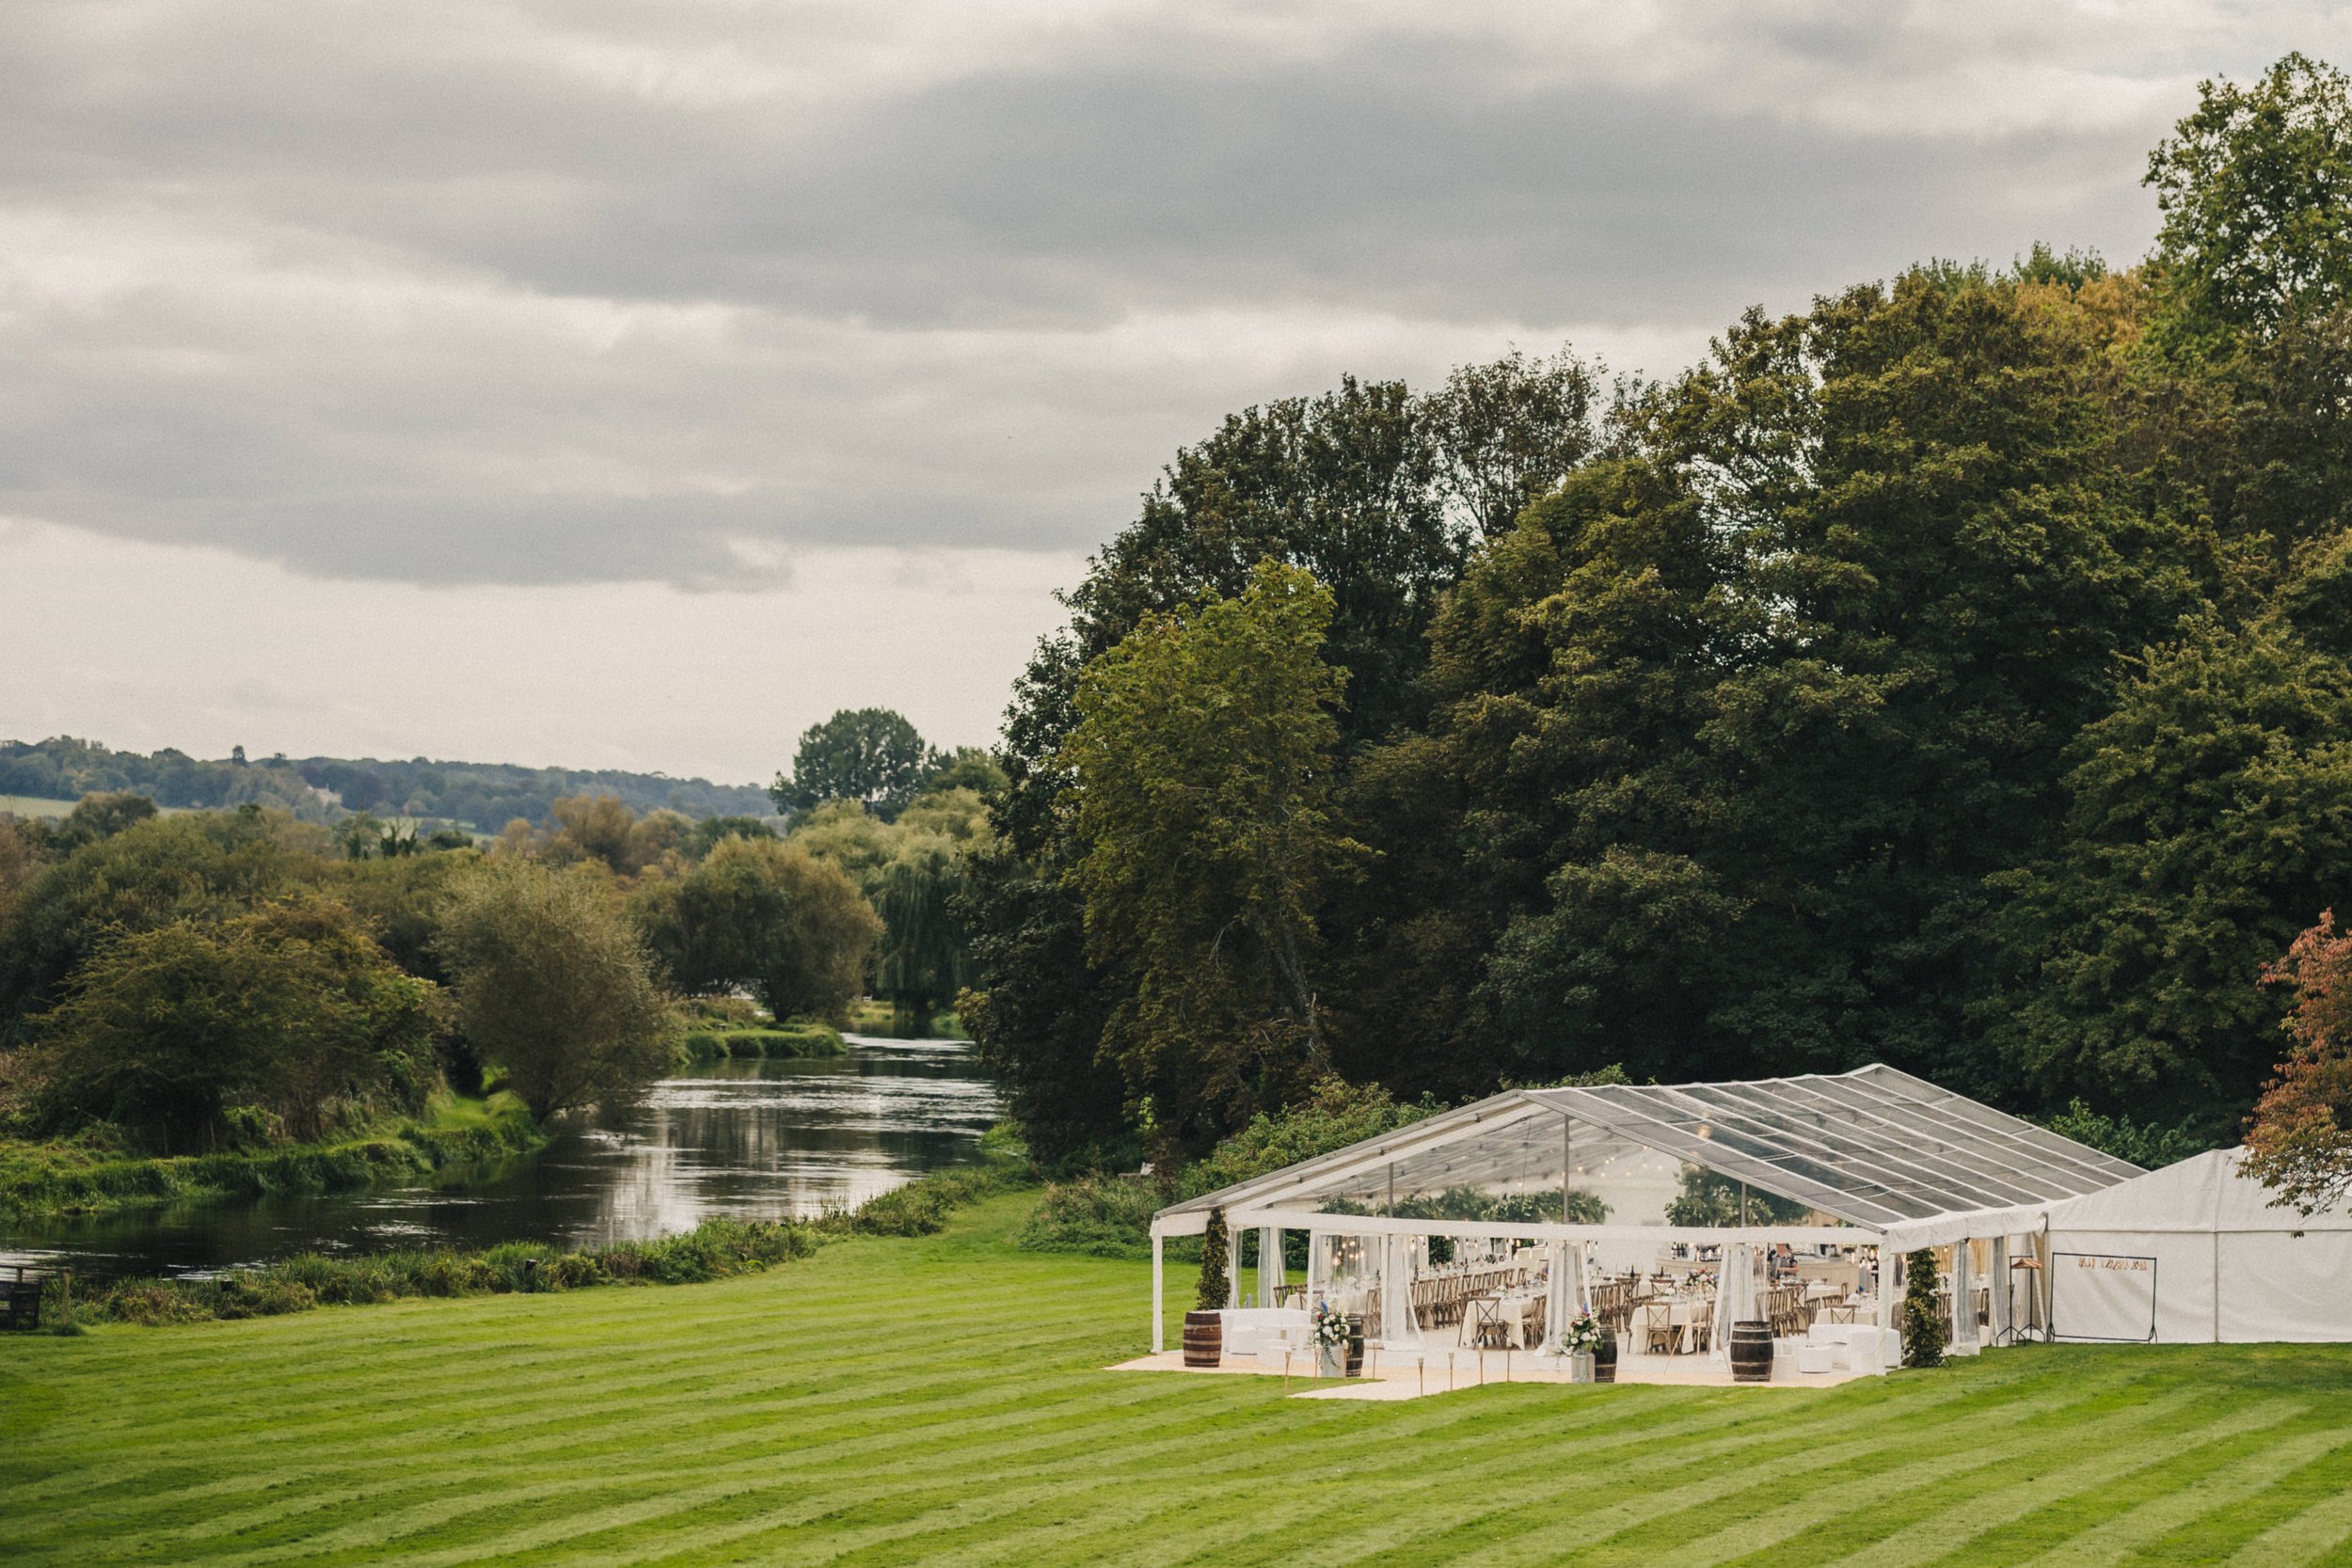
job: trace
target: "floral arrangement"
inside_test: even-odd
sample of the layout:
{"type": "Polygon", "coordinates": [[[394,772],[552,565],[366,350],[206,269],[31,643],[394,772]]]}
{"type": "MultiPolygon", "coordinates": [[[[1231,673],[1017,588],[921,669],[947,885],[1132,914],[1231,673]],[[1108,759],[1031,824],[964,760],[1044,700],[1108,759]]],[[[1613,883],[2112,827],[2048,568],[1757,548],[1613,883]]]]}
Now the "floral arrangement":
{"type": "Polygon", "coordinates": [[[1314,1310],[1311,1327],[1311,1339],[1318,1349],[1333,1349],[1344,1352],[1353,1337],[1353,1325],[1348,1316],[1332,1310],[1327,1305],[1318,1303],[1314,1310]]]}
{"type": "Polygon", "coordinates": [[[1581,1312],[1570,1322],[1562,1337],[1563,1349],[1569,1354],[1589,1354],[1597,1352],[1603,1342],[1604,1334],[1601,1325],[1590,1312],[1581,1312]]]}

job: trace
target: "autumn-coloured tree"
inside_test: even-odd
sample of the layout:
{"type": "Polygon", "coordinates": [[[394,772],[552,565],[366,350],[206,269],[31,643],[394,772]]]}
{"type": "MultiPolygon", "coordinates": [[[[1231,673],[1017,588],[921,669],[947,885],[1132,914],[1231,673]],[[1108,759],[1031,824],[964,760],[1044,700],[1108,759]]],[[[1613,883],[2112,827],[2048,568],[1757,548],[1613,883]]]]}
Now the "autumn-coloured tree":
{"type": "Polygon", "coordinates": [[[2247,1168],[2306,1214],[2336,1207],[2352,1189],[2352,930],[2339,929],[2331,911],[2298,937],[2283,958],[2265,972],[2266,980],[2292,988],[2293,1005],[2284,1025],[2296,1044],[2257,1106],[2247,1141],[2247,1168]]]}

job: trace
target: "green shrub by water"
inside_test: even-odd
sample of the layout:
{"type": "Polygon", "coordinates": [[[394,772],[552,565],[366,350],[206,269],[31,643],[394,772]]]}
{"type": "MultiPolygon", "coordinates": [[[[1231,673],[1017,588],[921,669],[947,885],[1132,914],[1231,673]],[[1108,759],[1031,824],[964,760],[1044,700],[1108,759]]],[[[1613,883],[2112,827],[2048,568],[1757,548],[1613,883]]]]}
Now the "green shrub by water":
{"type": "Polygon", "coordinates": [[[94,1213],[183,1202],[352,1190],[431,1175],[444,1168],[505,1160],[543,1147],[548,1136],[513,1098],[500,1095],[488,1101],[454,1099],[438,1101],[429,1120],[401,1123],[380,1132],[326,1143],[223,1151],[188,1157],[151,1158],[127,1155],[102,1144],[0,1141],[0,1214],[94,1213]]]}
{"type": "Polygon", "coordinates": [[[873,1197],[856,1209],[826,1216],[818,1225],[834,1233],[901,1237],[927,1235],[941,1231],[954,1210],[1034,1181],[1025,1166],[1009,1161],[992,1161],[989,1164],[941,1171],[873,1197]]]}
{"type": "Polygon", "coordinates": [[[1152,1215],[1165,1202],[1154,1185],[1133,1175],[1093,1175],[1048,1185],[1040,1204],[1018,1233],[1017,1244],[1024,1249],[1127,1259],[1149,1256],[1149,1224],[1152,1215]]]}
{"type": "Polygon", "coordinates": [[[690,1058],[706,1061],[731,1058],[815,1058],[845,1055],[848,1046],[838,1032],[818,1021],[793,1020],[780,1026],[691,1030],[682,1037],[690,1058]]]}
{"type": "MultiPolygon", "coordinates": [[[[256,1269],[231,1271],[206,1279],[136,1279],[100,1285],[77,1283],[73,1304],[75,1320],[157,1325],[209,1320],[275,1316],[326,1306],[362,1305],[398,1299],[575,1290],[627,1283],[671,1285],[707,1281],[755,1271],[813,1254],[823,1241],[817,1227],[801,1222],[746,1222],[715,1218],[683,1234],[575,1253],[541,1243],[509,1243],[478,1252],[429,1248],[348,1256],[305,1253],[256,1269]]],[[[49,1306],[55,1311],[59,1289],[52,1284],[49,1306]]]]}

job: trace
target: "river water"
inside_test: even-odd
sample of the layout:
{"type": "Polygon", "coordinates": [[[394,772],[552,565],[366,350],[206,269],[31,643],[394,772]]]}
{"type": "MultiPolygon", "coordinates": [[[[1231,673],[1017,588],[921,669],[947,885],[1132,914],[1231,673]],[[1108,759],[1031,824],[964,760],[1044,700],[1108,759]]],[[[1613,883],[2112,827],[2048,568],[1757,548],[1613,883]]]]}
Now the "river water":
{"type": "Polygon", "coordinates": [[[478,1247],[526,1239],[581,1248],[688,1229],[707,1217],[782,1218],[853,1205],[930,1171],[978,1160],[978,1138],[999,1116],[999,1101],[964,1041],[889,1039],[851,1035],[846,1058],[698,1064],[690,1075],[659,1083],[641,1110],[617,1128],[569,1128],[542,1154],[486,1172],[442,1173],[433,1185],[171,1208],[86,1219],[42,1219],[0,1228],[0,1264],[51,1260],[101,1275],[198,1273],[309,1251],[359,1251],[437,1245],[478,1247]]]}

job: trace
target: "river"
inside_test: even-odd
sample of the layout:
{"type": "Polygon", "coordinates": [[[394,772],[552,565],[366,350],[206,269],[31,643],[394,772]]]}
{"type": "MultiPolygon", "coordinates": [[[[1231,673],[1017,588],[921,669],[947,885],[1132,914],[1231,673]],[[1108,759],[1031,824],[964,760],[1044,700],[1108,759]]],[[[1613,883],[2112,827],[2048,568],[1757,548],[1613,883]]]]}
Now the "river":
{"type": "Polygon", "coordinates": [[[616,1128],[568,1128],[542,1154],[486,1172],[445,1173],[433,1184],[237,1203],[195,1204],[97,1217],[26,1220],[0,1229],[0,1263],[63,1262],[83,1273],[111,1275],[199,1273],[310,1251],[359,1251],[437,1245],[482,1247],[517,1240],[589,1247],[686,1229],[709,1217],[781,1218],[852,1205],[934,1169],[977,1161],[979,1136],[999,1116],[999,1101],[964,1041],[889,1039],[852,1034],[845,1058],[698,1064],[690,1074],[657,1084],[643,1108],[616,1128]]]}

